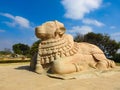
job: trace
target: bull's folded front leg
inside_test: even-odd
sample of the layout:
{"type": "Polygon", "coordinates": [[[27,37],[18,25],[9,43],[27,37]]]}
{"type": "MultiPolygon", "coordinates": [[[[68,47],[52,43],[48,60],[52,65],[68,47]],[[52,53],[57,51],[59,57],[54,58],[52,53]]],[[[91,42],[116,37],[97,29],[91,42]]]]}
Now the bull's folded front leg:
{"type": "Polygon", "coordinates": [[[60,74],[66,74],[74,72],[76,72],[76,68],[74,64],[70,63],[66,63],[62,60],[55,60],[53,63],[52,68],[51,68],[53,73],[60,74]]]}
{"type": "Polygon", "coordinates": [[[74,59],[70,57],[68,58],[69,57],[62,59],[64,58],[62,58],[54,61],[52,67],[53,68],[51,68],[53,73],[62,74],[68,74],[69,73],[81,71],[83,68],[83,66],[74,60],[74,59]]]}

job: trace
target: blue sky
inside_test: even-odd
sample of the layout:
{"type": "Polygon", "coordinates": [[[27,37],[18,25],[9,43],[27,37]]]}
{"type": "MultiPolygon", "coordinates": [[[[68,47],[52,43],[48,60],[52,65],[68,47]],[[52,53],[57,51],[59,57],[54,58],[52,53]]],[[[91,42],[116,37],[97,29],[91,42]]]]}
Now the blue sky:
{"type": "Polygon", "coordinates": [[[22,43],[30,45],[32,45],[37,39],[34,34],[34,28],[39,25],[47,21],[57,20],[63,23],[64,23],[65,26],[67,30],[67,33],[73,34],[73,35],[78,32],[84,34],[89,33],[87,32],[104,33],[110,35],[112,39],[114,39],[118,41],[120,41],[120,24],[119,26],[120,18],[120,0],[1,0],[0,3],[0,50],[4,50],[4,48],[11,48],[13,44],[18,43],[22,43]]]}

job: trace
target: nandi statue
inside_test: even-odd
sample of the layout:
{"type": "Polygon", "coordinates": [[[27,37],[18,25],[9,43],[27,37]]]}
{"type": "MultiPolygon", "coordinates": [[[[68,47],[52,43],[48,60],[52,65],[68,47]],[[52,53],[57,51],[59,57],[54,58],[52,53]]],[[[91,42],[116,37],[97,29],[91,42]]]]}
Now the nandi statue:
{"type": "Polygon", "coordinates": [[[48,72],[58,74],[67,74],[75,72],[79,72],[81,71],[88,70],[91,68],[103,70],[106,70],[115,67],[115,65],[114,61],[107,59],[104,54],[103,51],[96,46],[95,45],[84,42],[78,43],[73,41],[73,37],[70,35],[65,33],[66,30],[63,23],[56,21],[49,21],[35,28],[35,33],[37,37],[41,39],[41,43],[40,43],[38,48],[38,52],[36,56],[32,61],[31,59],[31,68],[35,70],[34,71],[40,74],[44,72],[48,72]]]}

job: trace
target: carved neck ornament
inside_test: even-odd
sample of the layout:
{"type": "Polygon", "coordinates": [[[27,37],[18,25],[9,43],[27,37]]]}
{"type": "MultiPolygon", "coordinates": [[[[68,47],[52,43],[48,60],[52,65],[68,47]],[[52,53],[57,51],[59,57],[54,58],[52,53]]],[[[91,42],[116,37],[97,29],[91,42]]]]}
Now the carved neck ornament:
{"type": "Polygon", "coordinates": [[[39,46],[39,51],[40,63],[43,64],[49,63],[60,58],[71,56],[77,53],[78,51],[78,47],[77,43],[71,43],[67,38],[63,37],[62,38],[51,40],[53,39],[50,40],[42,41],[39,46]]]}

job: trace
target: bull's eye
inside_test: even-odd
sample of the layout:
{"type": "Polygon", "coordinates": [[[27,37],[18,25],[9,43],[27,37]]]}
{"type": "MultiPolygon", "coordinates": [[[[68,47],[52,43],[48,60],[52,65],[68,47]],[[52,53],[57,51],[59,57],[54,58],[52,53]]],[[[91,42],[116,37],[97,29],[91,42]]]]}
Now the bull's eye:
{"type": "Polygon", "coordinates": [[[64,31],[67,29],[64,27],[60,27],[61,30],[64,31]]]}

